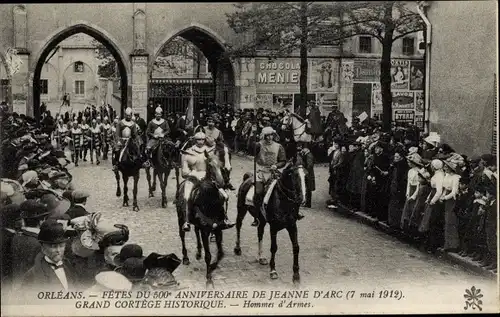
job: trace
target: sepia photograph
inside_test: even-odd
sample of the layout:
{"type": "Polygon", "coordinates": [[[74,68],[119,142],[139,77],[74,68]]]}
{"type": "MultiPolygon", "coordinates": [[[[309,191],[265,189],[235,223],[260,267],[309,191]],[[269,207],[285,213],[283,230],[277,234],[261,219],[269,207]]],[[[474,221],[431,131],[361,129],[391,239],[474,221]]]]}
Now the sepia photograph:
{"type": "Polygon", "coordinates": [[[0,3],[0,221],[1,316],[151,316],[444,314],[500,312],[500,291],[498,273],[498,1],[199,2],[136,2],[0,3]]]}

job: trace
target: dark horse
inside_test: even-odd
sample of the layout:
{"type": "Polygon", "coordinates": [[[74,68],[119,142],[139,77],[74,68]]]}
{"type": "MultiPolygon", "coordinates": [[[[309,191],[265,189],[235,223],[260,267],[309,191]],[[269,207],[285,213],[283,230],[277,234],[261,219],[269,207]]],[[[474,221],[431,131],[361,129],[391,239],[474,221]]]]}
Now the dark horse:
{"type": "Polygon", "coordinates": [[[150,168],[146,168],[146,173],[149,191],[149,197],[153,197],[156,186],[156,176],[158,176],[161,191],[162,203],[161,201],[162,208],[166,208],[167,202],[166,189],[171,170],[175,168],[176,184],[176,191],[179,187],[179,169],[180,167],[178,163],[179,151],[178,147],[168,139],[164,138],[160,140],[158,145],[152,154],[153,182],[151,182],[150,168]]]}
{"type": "MultiPolygon", "coordinates": [[[[306,170],[301,166],[295,166],[289,162],[281,173],[276,170],[276,183],[272,191],[265,210],[260,211],[249,202],[253,198],[247,198],[249,190],[253,185],[253,175],[247,172],[238,191],[237,210],[237,219],[236,223],[237,233],[236,245],[234,251],[236,255],[241,255],[240,240],[240,232],[243,220],[247,211],[254,217],[259,219],[259,224],[257,229],[258,241],[258,260],[261,265],[267,265],[267,260],[262,255],[262,242],[264,230],[266,223],[270,224],[271,247],[270,275],[271,279],[277,279],[278,275],[275,269],[275,255],[277,251],[277,233],[283,229],[287,229],[293,248],[293,283],[300,283],[300,278],[298,258],[299,253],[298,232],[296,223],[298,211],[305,198],[305,180],[306,170]]],[[[267,193],[268,185],[265,190],[267,193]]]]}
{"type": "Polygon", "coordinates": [[[201,259],[201,249],[202,243],[204,251],[207,270],[206,276],[207,282],[207,286],[213,286],[212,273],[224,256],[222,245],[222,231],[221,227],[225,218],[225,201],[220,195],[219,190],[224,184],[224,180],[222,174],[219,160],[215,155],[205,152],[206,160],[206,175],[204,179],[200,181],[194,179],[192,180],[195,184],[192,191],[190,201],[186,202],[184,198],[184,191],[185,181],[180,184],[176,197],[179,232],[182,243],[183,262],[186,266],[190,263],[185,244],[185,233],[182,228],[187,216],[185,212],[185,204],[189,204],[191,212],[189,222],[195,226],[195,232],[197,240],[197,248],[196,259],[201,259]],[[212,232],[215,234],[218,252],[216,261],[211,265],[211,256],[209,242],[209,237],[212,232]]]}
{"type": "Polygon", "coordinates": [[[114,171],[117,184],[116,196],[121,197],[120,180],[120,173],[122,174],[124,195],[123,198],[123,207],[129,207],[128,186],[128,179],[132,176],[134,181],[133,194],[133,211],[140,211],[137,202],[137,196],[139,176],[143,161],[143,156],[140,149],[140,141],[139,137],[134,138],[136,139],[128,138],[119,153],[117,160],[117,170],[114,171]]]}

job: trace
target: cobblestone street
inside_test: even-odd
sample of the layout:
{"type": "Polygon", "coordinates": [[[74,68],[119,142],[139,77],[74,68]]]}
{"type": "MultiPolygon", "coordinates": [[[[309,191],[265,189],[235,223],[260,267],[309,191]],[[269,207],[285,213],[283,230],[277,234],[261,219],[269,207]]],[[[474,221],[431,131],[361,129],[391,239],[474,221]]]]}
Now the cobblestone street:
{"type": "MultiPolygon", "coordinates": [[[[448,263],[426,254],[370,227],[327,210],[324,205],[327,195],[327,167],[316,166],[316,190],[313,194],[313,208],[302,210],[306,217],[299,222],[300,261],[302,286],[367,283],[376,286],[382,283],[400,283],[414,286],[443,285],[459,282],[468,285],[479,284],[494,287],[494,282],[467,272],[463,268],[448,263]]],[[[115,196],[116,185],[109,161],[97,166],[83,161],[80,166],[72,170],[76,187],[89,191],[91,195],[88,205],[88,211],[100,211],[117,223],[127,224],[131,232],[130,243],[137,243],[143,246],[145,252],[175,253],[182,258],[175,207],[172,203],[175,190],[175,179],[171,176],[167,190],[168,208],[160,209],[160,190],[155,191],[155,198],[148,198],[146,174],[142,170],[138,195],[139,212],[132,211],[132,207],[122,207],[122,199],[115,196]]],[[[250,226],[252,219],[248,214],[242,226],[242,256],[236,256],[233,252],[236,235],[236,228],[224,230],[224,246],[226,256],[214,274],[215,288],[236,288],[258,286],[287,287],[292,285],[292,250],[287,231],[278,233],[278,251],[276,259],[276,267],[280,276],[278,280],[270,280],[268,266],[260,266],[257,261],[257,242],[256,229],[250,226]]],[[[205,264],[203,259],[199,261],[195,259],[195,233],[189,232],[186,239],[191,264],[187,266],[182,265],[176,272],[176,276],[182,287],[199,289],[205,286],[205,264]]],[[[249,158],[233,157],[233,168],[232,179],[235,187],[240,185],[243,173],[252,170],[252,162],[249,158]]],[[[229,218],[236,221],[236,191],[230,193],[229,218]]],[[[264,254],[269,258],[269,234],[267,226],[264,238],[264,254]]],[[[129,198],[132,194],[132,179],[129,183],[129,198]]]]}

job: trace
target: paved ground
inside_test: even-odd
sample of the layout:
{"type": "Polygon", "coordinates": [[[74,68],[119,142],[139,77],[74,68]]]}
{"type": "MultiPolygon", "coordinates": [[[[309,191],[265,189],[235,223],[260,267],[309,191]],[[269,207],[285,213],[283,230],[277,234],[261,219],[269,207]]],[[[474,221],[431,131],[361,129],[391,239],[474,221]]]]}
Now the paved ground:
{"type": "MultiPolygon", "coordinates": [[[[325,167],[316,167],[318,190],[313,193],[313,209],[304,209],[305,218],[299,222],[300,262],[303,285],[324,285],[326,281],[370,281],[374,283],[390,280],[397,281],[411,281],[411,283],[444,283],[458,279],[472,283],[486,281],[481,278],[421,252],[369,227],[327,210],[323,205],[327,195],[327,171],[325,167]]],[[[141,244],[146,252],[175,253],[181,256],[181,249],[175,207],[172,203],[175,187],[175,180],[171,177],[167,191],[169,201],[167,209],[160,208],[159,189],[154,198],[148,198],[145,172],[141,172],[140,186],[138,196],[140,212],[133,212],[131,208],[121,207],[122,199],[115,196],[116,183],[108,161],[99,166],[85,162],[72,171],[77,188],[85,189],[91,193],[88,207],[89,211],[100,211],[116,222],[128,225],[131,231],[131,241],[141,244]]],[[[252,218],[247,216],[244,221],[242,232],[242,255],[238,257],[233,252],[235,241],[236,229],[225,230],[224,243],[226,255],[214,277],[216,285],[244,286],[257,285],[291,285],[292,269],[292,252],[288,235],[285,230],[278,235],[277,271],[280,275],[279,281],[270,281],[267,267],[261,266],[256,262],[257,248],[257,240],[255,228],[250,226],[252,218]]],[[[195,246],[194,233],[189,233],[187,237],[191,265],[181,267],[177,273],[179,281],[185,286],[200,287],[204,285],[204,261],[197,261],[194,256],[195,246]]],[[[233,184],[239,186],[244,172],[251,170],[253,164],[247,158],[234,157],[233,162],[233,184]]],[[[236,191],[230,194],[229,217],[236,220],[236,191]]],[[[269,254],[269,235],[266,229],[264,245],[265,254],[269,254]]]]}

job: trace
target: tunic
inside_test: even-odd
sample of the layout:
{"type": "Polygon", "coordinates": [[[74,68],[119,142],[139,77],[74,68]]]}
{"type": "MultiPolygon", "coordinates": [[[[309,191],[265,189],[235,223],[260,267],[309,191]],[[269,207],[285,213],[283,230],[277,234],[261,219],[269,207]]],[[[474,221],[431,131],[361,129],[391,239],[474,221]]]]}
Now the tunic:
{"type": "Polygon", "coordinates": [[[82,145],[84,148],[88,148],[90,146],[91,134],[90,128],[87,124],[83,124],[85,125],[82,125],[81,129],[83,136],[83,141],[82,145]]]}
{"type": "Polygon", "coordinates": [[[203,128],[207,139],[207,141],[212,141],[216,143],[224,141],[223,136],[220,130],[215,127],[214,128],[210,128],[207,126],[203,128]]]}
{"type": "Polygon", "coordinates": [[[101,129],[97,126],[94,128],[90,128],[91,135],[92,147],[94,149],[99,149],[101,146],[101,129]]]}
{"type": "Polygon", "coordinates": [[[71,136],[73,143],[73,150],[75,151],[79,151],[81,147],[82,143],[82,133],[81,129],[77,128],[77,129],[72,128],[71,131],[71,136]]]}
{"type": "Polygon", "coordinates": [[[162,118],[159,119],[161,120],[154,119],[148,123],[147,129],[146,130],[146,134],[148,138],[155,138],[161,135],[168,135],[170,132],[169,126],[167,121],[162,118]]]}

